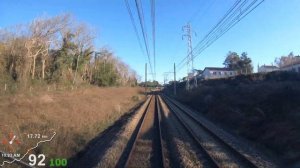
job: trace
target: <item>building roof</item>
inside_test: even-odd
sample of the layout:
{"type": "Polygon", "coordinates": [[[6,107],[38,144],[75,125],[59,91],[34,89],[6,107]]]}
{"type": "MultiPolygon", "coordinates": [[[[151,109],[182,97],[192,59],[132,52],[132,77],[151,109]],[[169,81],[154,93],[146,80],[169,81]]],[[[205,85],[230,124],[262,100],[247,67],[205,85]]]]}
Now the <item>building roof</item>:
{"type": "Polygon", "coordinates": [[[209,70],[220,71],[235,71],[233,69],[227,68],[213,67],[205,67],[203,71],[205,71],[205,69],[209,70]]]}
{"type": "Polygon", "coordinates": [[[277,66],[269,65],[263,65],[259,68],[263,67],[268,68],[279,68],[277,66]]]}
{"type": "Polygon", "coordinates": [[[289,67],[300,64],[300,61],[296,61],[292,63],[287,65],[282,66],[281,68],[285,68],[289,67]]]}

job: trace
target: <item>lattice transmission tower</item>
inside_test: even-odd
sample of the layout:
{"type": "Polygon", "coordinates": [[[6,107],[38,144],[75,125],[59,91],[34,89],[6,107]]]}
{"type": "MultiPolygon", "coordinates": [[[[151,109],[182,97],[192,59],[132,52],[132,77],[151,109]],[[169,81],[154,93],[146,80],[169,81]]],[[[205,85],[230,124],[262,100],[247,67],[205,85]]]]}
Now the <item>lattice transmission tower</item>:
{"type": "Polygon", "coordinates": [[[190,23],[187,23],[187,25],[183,26],[182,29],[184,33],[182,36],[182,39],[186,38],[187,40],[187,48],[188,46],[187,54],[188,52],[186,64],[187,68],[187,74],[186,89],[189,90],[190,88],[190,78],[194,77],[194,82],[195,88],[197,85],[197,81],[196,76],[195,76],[193,71],[194,71],[193,51],[192,44],[192,36],[193,32],[190,23]]]}

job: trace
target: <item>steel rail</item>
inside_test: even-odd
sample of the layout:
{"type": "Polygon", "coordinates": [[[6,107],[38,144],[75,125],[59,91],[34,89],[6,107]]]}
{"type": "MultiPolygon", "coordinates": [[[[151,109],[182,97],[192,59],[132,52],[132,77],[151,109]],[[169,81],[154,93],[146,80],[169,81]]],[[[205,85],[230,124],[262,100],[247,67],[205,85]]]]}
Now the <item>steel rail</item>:
{"type": "Polygon", "coordinates": [[[161,156],[162,167],[166,167],[165,162],[165,158],[163,145],[163,141],[161,127],[161,106],[160,101],[157,95],[156,98],[156,105],[157,109],[156,113],[158,121],[158,128],[159,136],[161,156]]]}
{"type": "Polygon", "coordinates": [[[232,152],[236,155],[239,156],[242,161],[246,164],[251,167],[256,167],[254,168],[261,167],[257,165],[250,160],[243,154],[229,144],[224,140],[217,135],[212,131],[205,125],[194,116],[192,115],[188,112],[182,107],[175,102],[173,100],[166,96],[162,96],[166,99],[168,99],[168,102],[173,105],[179,109],[185,114],[198,124],[201,127],[210,135],[219,142],[225,146],[232,152]]]}
{"type": "MultiPolygon", "coordinates": [[[[153,100],[154,102],[154,112],[156,116],[156,118],[154,115],[154,120],[154,124],[158,123],[158,127],[157,129],[159,136],[159,154],[161,155],[159,158],[159,164],[161,164],[160,167],[165,167],[165,159],[163,151],[163,147],[162,140],[160,123],[161,121],[159,117],[158,112],[160,108],[158,107],[157,106],[156,96],[154,95],[155,96],[151,96],[151,100],[150,100],[148,105],[142,117],[143,117],[141,123],[138,127],[138,132],[136,136],[134,137],[134,141],[132,146],[130,149],[130,151],[125,163],[124,167],[129,167],[130,160],[131,160],[134,153],[134,151],[136,147],[136,145],[141,133],[141,131],[145,122],[146,115],[147,116],[150,112],[150,105],[153,100]],[[157,121],[155,121],[155,120],[159,120],[157,121]]],[[[154,141],[153,139],[152,141],[154,141]]]]}
{"type": "MultiPolygon", "coordinates": [[[[182,118],[180,118],[178,114],[175,111],[171,104],[167,103],[168,100],[164,100],[165,103],[173,113],[175,117],[176,117],[183,127],[194,141],[195,141],[198,146],[204,153],[206,157],[211,163],[213,166],[214,167],[221,167],[218,162],[217,160],[216,160],[212,157],[210,155],[205,149],[195,134],[188,125],[184,122],[182,118]]],[[[161,104],[162,102],[163,100],[161,100],[161,104]]]]}
{"type": "Polygon", "coordinates": [[[149,109],[151,102],[152,100],[153,102],[153,97],[152,95],[148,104],[142,117],[142,121],[140,125],[139,126],[137,135],[134,137],[134,141],[132,147],[131,146],[130,151],[128,157],[126,159],[125,166],[123,167],[128,167],[129,163],[130,160],[133,154],[137,141],[141,131],[141,129],[145,121],[146,116],[149,110],[149,109]]]}

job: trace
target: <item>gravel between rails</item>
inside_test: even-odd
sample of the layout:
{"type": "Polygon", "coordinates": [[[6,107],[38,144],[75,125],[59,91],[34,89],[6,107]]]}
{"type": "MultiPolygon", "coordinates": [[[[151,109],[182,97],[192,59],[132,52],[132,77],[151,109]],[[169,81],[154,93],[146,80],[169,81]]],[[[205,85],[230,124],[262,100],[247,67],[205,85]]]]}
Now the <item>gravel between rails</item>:
{"type": "Polygon", "coordinates": [[[103,133],[88,146],[86,151],[78,154],[78,157],[74,157],[72,167],[102,167],[106,168],[115,167],[126,167],[126,162],[131,148],[135,146],[133,156],[128,162],[127,167],[223,167],[260,167],[275,168],[279,166],[250,144],[246,141],[230,134],[215,125],[197,112],[172,99],[162,96],[150,95],[147,99],[141,106],[126,116],[122,117],[119,122],[103,133]],[[138,138],[135,145],[133,141],[138,138]],[[156,118],[161,118],[160,122],[156,118]],[[164,165],[162,166],[162,157],[164,165]],[[141,130],[141,134],[137,133],[141,130]],[[146,110],[151,113],[146,113],[146,110]],[[160,158],[159,162],[157,158],[160,158]]]}
{"type": "Polygon", "coordinates": [[[153,97],[150,102],[150,104],[147,110],[146,117],[145,115],[144,121],[140,128],[138,136],[136,138],[136,142],[132,150],[132,155],[128,156],[130,157],[128,161],[128,167],[151,167],[152,163],[151,162],[154,158],[153,153],[154,153],[153,149],[155,133],[154,127],[155,125],[155,97],[153,97]]]}
{"type": "Polygon", "coordinates": [[[170,110],[161,98],[159,95],[159,98],[161,106],[161,107],[163,123],[164,127],[163,132],[165,132],[164,137],[165,135],[168,142],[168,146],[172,161],[171,166],[174,167],[213,167],[212,165],[205,155],[203,151],[195,142],[186,131],[176,117],[172,114],[170,110]]]}
{"type": "Polygon", "coordinates": [[[269,158],[263,153],[255,148],[252,144],[245,140],[238,137],[232,135],[220,128],[208,120],[198,112],[195,111],[183,105],[177,101],[172,99],[168,99],[172,102],[176,103],[176,106],[181,108],[189,114],[195,117],[202,125],[208,129],[225,142],[241,154],[243,155],[249,160],[257,166],[255,167],[274,168],[278,167],[279,164],[275,161],[269,158]]]}
{"type": "MultiPolygon", "coordinates": [[[[108,168],[115,167],[117,163],[121,157],[123,151],[126,147],[129,141],[129,140],[134,132],[148,105],[151,97],[149,96],[145,102],[142,106],[124,127],[117,137],[118,137],[113,143],[112,147],[107,150],[102,158],[98,161],[97,168],[108,168]]],[[[102,149],[97,149],[100,150],[102,149]]]]}
{"type": "Polygon", "coordinates": [[[159,111],[159,107],[157,105],[157,97],[155,94],[151,100],[141,126],[140,126],[138,135],[136,136],[136,140],[132,147],[126,163],[125,167],[165,167],[165,160],[163,146],[160,129],[159,114],[158,116],[159,111]]]}
{"type": "MultiPolygon", "coordinates": [[[[219,167],[229,167],[233,168],[242,167],[248,167],[244,165],[244,163],[228,150],[221,144],[211,136],[193,120],[187,116],[177,108],[173,105],[169,105],[172,110],[181,118],[184,120],[184,121],[195,135],[196,135],[200,142],[203,147],[208,153],[217,163],[219,167]]],[[[168,101],[165,102],[169,103],[168,101]]]]}

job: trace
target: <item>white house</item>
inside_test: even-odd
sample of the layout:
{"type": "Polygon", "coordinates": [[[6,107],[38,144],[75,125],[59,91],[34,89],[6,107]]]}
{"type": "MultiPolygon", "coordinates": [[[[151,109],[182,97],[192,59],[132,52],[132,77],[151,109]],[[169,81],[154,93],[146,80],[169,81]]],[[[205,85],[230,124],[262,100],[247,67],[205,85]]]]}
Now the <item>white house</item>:
{"type": "Polygon", "coordinates": [[[235,76],[238,74],[237,71],[227,68],[211,67],[207,67],[203,70],[202,77],[204,79],[212,79],[225,78],[235,76]]]}
{"type": "Polygon", "coordinates": [[[280,69],[276,66],[270,65],[261,65],[263,66],[258,66],[258,73],[266,73],[274,71],[278,71],[280,69]]]}
{"type": "Polygon", "coordinates": [[[291,71],[300,73],[300,61],[298,62],[296,62],[292,64],[284,66],[279,69],[282,71],[291,71]]]}

